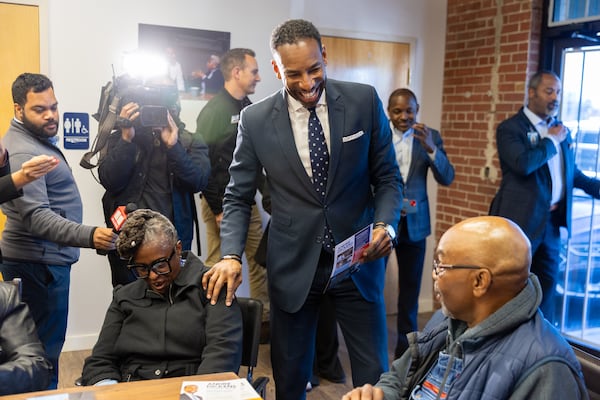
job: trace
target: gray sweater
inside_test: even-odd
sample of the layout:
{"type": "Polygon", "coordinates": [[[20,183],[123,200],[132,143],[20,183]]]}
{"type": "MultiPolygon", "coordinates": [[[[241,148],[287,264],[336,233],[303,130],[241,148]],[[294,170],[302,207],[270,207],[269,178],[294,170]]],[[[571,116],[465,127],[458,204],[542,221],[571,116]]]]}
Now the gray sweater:
{"type": "Polygon", "coordinates": [[[70,167],[61,151],[46,138],[37,137],[29,131],[18,121],[13,119],[7,132],[3,139],[3,143],[10,152],[10,165],[13,170],[19,169],[22,163],[34,156],[45,154],[56,156],[60,161],[59,165],[45,176],[23,187],[23,196],[1,205],[1,209],[8,216],[0,245],[3,257],[10,260],[58,265],[71,265],[79,259],[79,247],[92,248],[95,227],[82,225],[82,201],[70,167]]]}

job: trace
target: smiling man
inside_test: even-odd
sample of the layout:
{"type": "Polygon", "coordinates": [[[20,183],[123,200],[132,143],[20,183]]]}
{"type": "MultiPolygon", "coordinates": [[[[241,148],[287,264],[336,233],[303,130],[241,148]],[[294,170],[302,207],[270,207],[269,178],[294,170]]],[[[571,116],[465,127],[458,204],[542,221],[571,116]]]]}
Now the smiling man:
{"type": "Polygon", "coordinates": [[[600,198],[600,181],[586,176],[579,169],[575,163],[574,150],[568,128],[556,119],[562,88],[560,80],[552,71],[540,71],[532,76],[528,85],[528,102],[518,113],[501,123],[497,128],[496,139],[499,159],[502,171],[502,181],[490,209],[490,214],[509,218],[520,226],[531,241],[533,258],[531,269],[539,278],[543,293],[543,299],[540,307],[547,320],[554,321],[556,285],[561,244],[560,227],[566,227],[570,235],[570,229],[573,188],[579,188],[595,198],[600,198]]]}
{"type": "Polygon", "coordinates": [[[452,227],[440,238],[435,254],[432,273],[435,293],[443,308],[432,317],[422,332],[409,334],[409,349],[393,364],[389,373],[383,374],[376,386],[366,385],[345,395],[342,400],[453,399],[471,400],[492,399],[528,400],[533,399],[588,399],[580,366],[570,346],[555,328],[543,317],[538,308],[542,297],[541,288],[535,275],[529,275],[531,256],[530,242],[518,226],[506,218],[491,216],[468,218],[452,227]]]}
{"type": "Polygon", "coordinates": [[[306,384],[312,376],[317,321],[322,300],[327,296],[334,305],[336,317],[344,334],[351,361],[353,385],[374,383],[388,367],[386,322],[383,292],[385,267],[383,257],[390,254],[401,207],[402,184],[392,144],[390,128],[380,100],[372,86],[326,79],[327,58],[319,33],[312,23],[304,20],[289,20],[275,28],[271,36],[272,64],[275,74],[283,83],[282,90],[242,110],[236,147],[230,169],[231,180],[225,192],[221,233],[223,259],[206,273],[204,283],[214,298],[226,283],[229,301],[241,279],[241,257],[256,190],[256,177],[264,170],[271,195],[271,221],[267,252],[268,280],[271,303],[271,355],[277,398],[289,400],[305,399],[306,384]],[[332,247],[370,223],[375,223],[372,240],[362,257],[360,270],[333,288],[325,289],[333,267],[332,247]]]}
{"type": "Polygon", "coordinates": [[[19,75],[11,87],[14,104],[14,117],[4,138],[4,144],[10,153],[10,166],[15,170],[32,157],[45,154],[60,160],[56,168],[23,188],[23,196],[3,204],[2,209],[7,219],[1,242],[3,261],[0,265],[0,277],[7,281],[17,277],[22,279],[23,285],[22,300],[29,305],[41,341],[54,368],[50,389],[56,388],[58,379],[58,360],[65,338],[68,309],[70,274],[71,265],[78,260],[80,247],[108,250],[114,249],[115,233],[109,228],[82,225],[82,204],[79,192],[70,167],[64,155],[56,145],[59,121],[58,102],[55,96],[52,83],[45,75],[26,73],[19,75]]]}

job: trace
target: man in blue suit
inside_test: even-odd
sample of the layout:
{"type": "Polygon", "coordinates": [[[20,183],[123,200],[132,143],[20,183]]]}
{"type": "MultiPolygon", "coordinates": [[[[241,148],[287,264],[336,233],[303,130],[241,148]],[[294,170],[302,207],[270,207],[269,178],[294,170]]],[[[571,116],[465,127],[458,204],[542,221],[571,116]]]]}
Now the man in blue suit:
{"type": "Polygon", "coordinates": [[[417,121],[419,106],[416,96],[410,89],[401,88],[393,91],[389,98],[387,111],[389,115],[396,155],[404,185],[404,198],[400,223],[397,231],[398,243],[395,249],[398,266],[397,339],[394,358],[399,358],[408,348],[407,334],[418,330],[417,321],[418,305],[426,248],[426,239],[431,233],[430,213],[427,190],[427,176],[430,169],[437,183],[446,186],[450,185],[454,178],[454,169],[446,154],[440,132],[417,121]]]}
{"type": "Polygon", "coordinates": [[[559,105],[561,82],[557,75],[550,71],[540,71],[532,76],[528,85],[528,104],[516,114],[499,125],[496,134],[497,147],[502,171],[502,181],[490,209],[490,214],[510,218],[519,225],[530,239],[533,257],[531,271],[538,276],[543,290],[543,299],[540,308],[546,318],[553,321],[555,292],[561,243],[559,227],[564,226],[570,232],[573,187],[580,188],[595,198],[600,198],[600,181],[586,176],[575,165],[571,139],[568,128],[555,118],[559,105]]]}
{"type": "Polygon", "coordinates": [[[275,28],[271,37],[274,72],[284,85],[283,89],[245,109],[241,115],[237,144],[230,170],[231,179],[224,198],[224,214],[221,230],[223,260],[212,268],[203,282],[213,297],[226,283],[229,301],[242,278],[239,257],[243,251],[251,205],[256,191],[256,176],[264,169],[271,195],[271,220],[267,255],[268,275],[271,303],[271,357],[277,398],[289,400],[304,399],[306,385],[312,374],[315,337],[320,302],[325,295],[331,299],[348,348],[354,386],[377,381],[380,374],[388,369],[387,338],[383,292],[385,267],[382,258],[390,254],[401,207],[402,183],[394,153],[389,125],[380,100],[374,87],[326,79],[326,55],[318,30],[307,20],[290,20],[275,28]],[[326,290],[333,262],[330,238],[339,243],[370,223],[375,223],[372,240],[360,259],[363,263],[351,277],[326,290]],[[322,155],[328,167],[322,177],[316,172],[308,145],[315,133],[308,123],[315,120],[315,112],[322,129],[316,129],[325,138],[327,154],[322,155]],[[315,188],[313,182],[321,182],[323,186],[315,188]]]}

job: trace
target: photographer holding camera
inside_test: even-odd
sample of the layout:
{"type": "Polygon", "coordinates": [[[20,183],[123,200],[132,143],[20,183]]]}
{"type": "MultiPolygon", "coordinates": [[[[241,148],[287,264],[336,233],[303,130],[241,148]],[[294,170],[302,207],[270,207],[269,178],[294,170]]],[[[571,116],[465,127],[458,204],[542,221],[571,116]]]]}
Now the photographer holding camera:
{"type": "MultiPolygon", "coordinates": [[[[112,226],[111,216],[117,207],[134,202],[138,208],[148,208],[167,216],[175,225],[184,250],[190,250],[194,232],[193,224],[196,219],[196,211],[193,195],[206,187],[210,170],[207,146],[200,137],[184,129],[185,125],[179,119],[180,108],[177,95],[173,100],[156,99],[148,100],[143,94],[154,88],[145,87],[131,95],[123,98],[128,99],[121,108],[115,129],[108,139],[106,152],[98,166],[100,182],[106,190],[102,200],[107,226],[112,226]]],[[[125,267],[126,261],[120,259],[114,250],[107,254],[111,267],[113,286],[130,283],[137,278],[125,267]]]]}

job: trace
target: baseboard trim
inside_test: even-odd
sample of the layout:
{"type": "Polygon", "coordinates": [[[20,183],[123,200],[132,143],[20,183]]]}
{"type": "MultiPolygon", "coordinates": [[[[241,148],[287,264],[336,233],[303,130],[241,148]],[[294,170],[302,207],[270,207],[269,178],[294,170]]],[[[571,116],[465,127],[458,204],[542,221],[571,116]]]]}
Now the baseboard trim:
{"type": "Polygon", "coordinates": [[[98,339],[98,334],[91,334],[87,335],[75,335],[67,336],[63,347],[62,351],[73,351],[88,350],[93,348],[98,339]]]}
{"type": "Polygon", "coordinates": [[[431,299],[419,299],[419,312],[431,312],[435,310],[434,303],[435,302],[431,299]]]}

